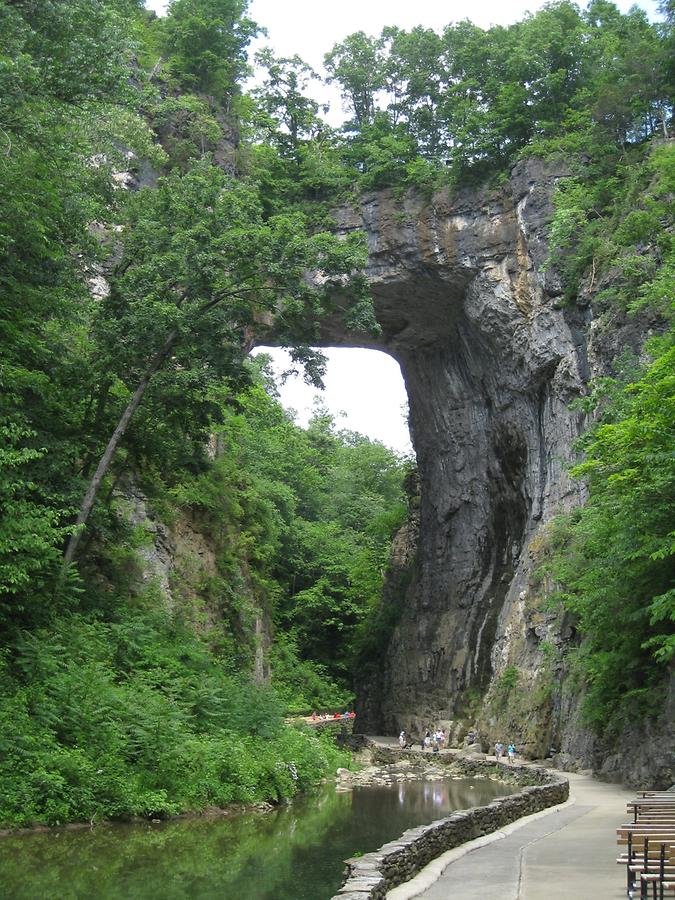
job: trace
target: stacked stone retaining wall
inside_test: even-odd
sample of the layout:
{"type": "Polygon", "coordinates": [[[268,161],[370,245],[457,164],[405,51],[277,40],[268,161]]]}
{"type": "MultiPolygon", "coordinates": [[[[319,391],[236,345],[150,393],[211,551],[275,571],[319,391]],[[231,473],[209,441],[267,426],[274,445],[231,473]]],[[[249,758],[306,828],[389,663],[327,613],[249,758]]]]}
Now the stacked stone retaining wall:
{"type": "Polygon", "coordinates": [[[314,722],[307,722],[307,724],[317,730],[334,732],[337,735],[351,735],[354,725],[354,719],[339,718],[339,719],[318,720],[314,722]]]}
{"type": "MultiPolygon", "coordinates": [[[[504,773],[524,785],[517,793],[491,801],[488,805],[454,812],[450,816],[427,825],[409,829],[399,838],[384,845],[378,850],[347,861],[347,875],[342,887],[332,900],[382,900],[388,891],[412,878],[430,862],[447,851],[479,837],[495,832],[520,818],[567,801],[569,794],[569,782],[561,775],[546,769],[532,766],[510,765],[504,773]]],[[[454,775],[473,776],[495,771],[495,763],[487,760],[469,759],[457,756],[443,755],[442,761],[450,764],[454,775]]],[[[399,760],[410,753],[376,747],[373,751],[374,761],[390,762],[399,760]]],[[[437,754],[433,762],[441,762],[437,754]]]]}

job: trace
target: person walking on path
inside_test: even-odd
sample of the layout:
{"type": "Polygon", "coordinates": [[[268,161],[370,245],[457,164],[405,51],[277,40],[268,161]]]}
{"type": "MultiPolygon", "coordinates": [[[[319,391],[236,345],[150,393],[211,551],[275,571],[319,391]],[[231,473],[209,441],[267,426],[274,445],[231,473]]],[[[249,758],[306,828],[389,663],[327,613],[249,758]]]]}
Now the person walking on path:
{"type": "Polygon", "coordinates": [[[516,751],[515,746],[512,741],[508,746],[507,751],[509,763],[513,763],[515,759],[516,751]]]}
{"type": "Polygon", "coordinates": [[[495,745],[495,757],[497,762],[501,761],[504,751],[504,746],[501,741],[497,741],[495,745]]]}

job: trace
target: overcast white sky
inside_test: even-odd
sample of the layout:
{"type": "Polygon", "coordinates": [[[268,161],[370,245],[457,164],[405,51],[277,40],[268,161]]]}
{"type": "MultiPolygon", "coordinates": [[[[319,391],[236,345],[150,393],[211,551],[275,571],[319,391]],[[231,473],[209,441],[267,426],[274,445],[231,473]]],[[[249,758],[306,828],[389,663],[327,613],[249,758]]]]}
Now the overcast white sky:
{"type": "MultiPolygon", "coordinates": [[[[323,55],[348,34],[361,30],[369,34],[379,34],[386,24],[408,29],[418,24],[439,30],[451,22],[468,18],[483,28],[496,23],[506,25],[519,19],[528,11],[534,12],[545,4],[542,0],[472,0],[471,4],[433,0],[290,0],[250,0],[249,16],[268,31],[268,38],[257,42],[257,46],[270,45],[278,55],[289,56],[297,54],[321,74],[323,55]]],[[[340,421],[343,427],[358,431],[387,444],[400,452],[407,453],[411,451],[405,417],[402,411],[406,404],[405,390],[397,363],[385,354],[362,350],[334,349],[328,352],[329,362],[323,403],[335,414],[347,413],[340,421]]],[[[304,425],[311,414],[315,390],[307,387],[300,378],[293,378],[280,388],[282,403],[298,412],[298,422],[304,425]]],[[[636,5],[646,10],[652,20],[657,14],[657,3],[653,0],[641,0],[636,5]]],[[[289,366],[279,350],[265,350],[275,357],[275,368],[280,372],[289,366]]],[[[325,96],[334,108],[330,120],[333,125],[341,120],[335,93],[325,96]]],[[[161,14],[169,4],[164,0],[146,0],[146,6],[161,14]]],[[[614,0],[624,13],[634,4],[629,0],[614,0]]]]}
{"type": "MultiPolygon", "coordinates": [[[[407,399],[398,363],[390,356],[382,352],[360,349],[333,348],[325,351],[328,361],[324,392],[320,392],[304,383],[301,377],[293,377],[284,385],[278,383],[282,403],[285,407],[296,411],[296,421],[304,427],[312,414],[316,397],[335,415],[337,426],[364,434],[387,445],[402,454],[412,454],[407,425],[407,399]]],[[[264,353],[273,356],[273,368],[278,375],[291,367],[290,356],[280,349],[258,348],[253,354],[264,353]]]]}
{"type": "MultiPolygon", "coordinates": [[[[395,24],[403,28],[409,28],[419,24],[439,30],[450,22],[467,18],[484,28],[492,24],[508,24],[520,18],[527,11],[534,12],[545,4],[538,0],[474,0],[469,4],[434,0],[334,0],[250,0],[249,16],[268,30],[271,42],[279,52],[288,55],[296,53],[317,67],[332,45],[354,31],[362,30],[370,34],[379,34],[383,26],[395,24]]],[[[162,13],[168,4],[166,0],[146,0],[146,7],[162,13]]],[[[651,0],[641,0],[636,5],[648,11],[651,18],[655,15],[657,4],[651,0]]],[[[633,4],[628,0],[619,0],[616,5],[625,12],[633,4]]]]}

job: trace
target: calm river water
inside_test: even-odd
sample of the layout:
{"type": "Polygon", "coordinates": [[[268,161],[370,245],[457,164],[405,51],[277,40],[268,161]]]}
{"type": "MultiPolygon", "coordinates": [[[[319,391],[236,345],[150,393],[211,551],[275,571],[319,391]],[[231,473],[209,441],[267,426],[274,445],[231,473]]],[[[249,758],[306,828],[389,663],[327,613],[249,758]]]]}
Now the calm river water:
{"type": "Polygon", "coordinates": [[[488,780],[447,779],[438,781],[404,782],[384,787],[359,787],[350,792],[338,793],[332,785],[270,813],[249,813],[214,819],[189,819],[158,824],[108,825],[85,830],[27,834],[0,838],[0,896],[13,900],[85,900],[182,900],[186,898],[202,900],[323,900],[332,896],[342,882],[343,860],[357,853],[373,850],[413,826],[429,823],[453,810],[483,804],[514,789],[488,780]]]}

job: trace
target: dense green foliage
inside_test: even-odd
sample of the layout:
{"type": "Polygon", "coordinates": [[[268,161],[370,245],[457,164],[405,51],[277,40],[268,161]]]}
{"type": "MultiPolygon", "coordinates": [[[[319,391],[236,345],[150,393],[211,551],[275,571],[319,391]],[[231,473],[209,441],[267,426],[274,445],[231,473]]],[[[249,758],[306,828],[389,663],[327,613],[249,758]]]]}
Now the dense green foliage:
{"type": "MultiPolygon", "coordinates": [[[[1,316],[3,392],[1,414],[9,434],[28,438],[33,478],[22,477],[21,457],[9,457],[11,484],[7,487],[18,515],[6,524],[0,552],[25,544],[27,531],[37,531],[32,554],[14,559],[1,590],[14,596],[34,571],[55,579],[59,548],[73,509],[80,507],[80,523],[105,512],[94,504],[98,491],[126,468],[151,462],[162,470],[203,464],[205,438],[220,406],[208,400],[213,385],[242,381],[246,329],[272,311],[280,338],[296,345],[300,359],[326,306],[331,276],[352,276],[351,321],[369,328],[373,323],[358,270],[364,256],[359,238],[339,242],[329,234],[308,231],[303,214],[289,206],[280,215],[266,216],[258,180],[234,180],[213,163],[212,146],[200,140],[223,113],[215,101],[187,97],[180,109],[163,95],[175,86],[170,64],[160,88],[140,70],[135,85],[123,78],[134,54],[151,53],[157,23],[143,30],[143,14],[130,3],[81,1],[78,5],[20,3],[2,10],[6,21],[4,115],[9,152],[0,157],[3,294],[1,316]],[[116,190],[116,171],[136,166],[135,159],[171,170],[154,187],[134,192],[116,190]],[[160,131],[169,118],[175,131],[185,128],[191,140],[178,140],[178,160],[167,159],[140,113],[144,103],[160,131]],[[58,77],[62,45],[76,31],[89,47],[86,64],[69,73],[64,86],[58,77]],[[110,286],[96,299],[87,287],[102,265],[110,286]],[[313,289],[304,276],[307,269],[321,269],[329,279],[324,290],[313,289]],[[195,120],[186,111],[197,111],[202,123],[195,136],[195,120]],[[116,441],[107,458],[101,455],[109,440],[116,441]],[[81,504],[87,486],[93,494],[81,504]]],[[[48,610],[33,592],[13,600],[7,627],[41,622],[48,610]]],[[[214,10],[205,2],[175,4],[176,14],[199,7],[205,17],[214,10]]],[[[159,39],[173,31],[173,16],[160,29],[159,39]]]]}
{"type": "MultiPolygon", "coordinates": [[[[344,705],[351,700],[347,677],[353,631],[377,602],[391,533],[403,517],[400,464],[388,449],[351,433],[336,433],[329,416],[319,413],[306,432],[294,425],[253,371],[254,384],[240,392],[226,408],[217,431],[218,457],[212,465],[165,484],[156,470],[146,489],[165,519],[196,522],[215,547],[216,573],[197,582],[187,572],[173,580],[174,615],[166,613],[158,584],[143,589],[137,551],[153,539],[143,524],[134,531],[123,529],[98,550],[97,572],[107,574],[107,586],[86,583],[79,611],[51,617],[48,627],[21,629],[5,662],[2,687],[4,805],[0,807],[0,819],[18,824],[131,814],[158,815],[216,804],[287,796],[322,776],[337,760],[334,750],[281,725],[280,711],[344,705]],[[246,678],[255,652],[252,621],[262,605],[275,620],[278,637],[272,656],[274,692],[251,685],[246,678]],[[291,781],[283,761],[305,769],[298,782],[291,781]]],[[[127,502],[123,493],[112,504],[122,514],[127,502]]]]}
{"type": "Polygon", "coordinates": [[[58,564],[63,535],[76,499],[67,475],[81,452],[81,417],[92,380],[92,343],[87,329],[92,303],[86,288],[85,259],[94,259],[97,254],[88,223],[105,220],[117,207],[110,170],[120,159],[121,142],[154,155],[147,126],[129,106],[125,76],[133,43],[133,29],[124,27],[130,3],[93,4],[87,0],[70,2],[4,4],[0,12],[3,40],[0,60],[2,139],[5,147],[0,156],[0,423],[9,443],[1,464],[6,481],[0,491],[13,513],[3,521],[0,545],[0,616],[5,627],[26,615],[42,616],[43,605],[26,586],[35,574],[46,580],[58,564]]]}
{"type": "MultiPolygon", "coordinates": [[[[400,462],[384,447],[349,433],[336,433],[329,416],[319,414],[306,432],[294,425],[253,371],[254,382],[225,407],[217,432],[218,456],[213,464],[165,483],[156,470],[145,488],[164,519],[188,521],[210,536],[215,553],[215,574],[177,572],[172,584],[174,615],[167,614],[158,584],[143,588],[137,552],[153,539],[149,521],[132,531],[119,525],[96,552],[96,570],[107,577],[103,586],[85,581],[79,611],[51,617],[48,627],[23,628],[16,634],[2,674],[3,798],[0,820],[17,824],[132,814],[160,815],[229,802],[279,798],[314,782],[339,761],[333,749],[280,724],[283,710],[344,706],[351,698],[347,680],[352,633],[378,599],[390,536],[403,517],[400,462]],[[253,621],[262,605],[275,621],[278,637],[272,656],[274,692],[252,685],[247,679],[255,652],[253,621]],[[295,762],[302,777],[294,783],[284,763],[295,762]]],[[[125,493],[112,500],[112,508],[124,516],[125,493]]]]}
{"type": "Polygon", "coordinates": [[[675,468],[672,321],[675,292],[675,149],[668,137],[673,115],[673,7],[669,2],[662,5],[665,23],[635,31],[613,12],[611,29],[601,31],[597,65],[608,65],[596,88],[596,113],[558,139],[535,141],[535,149],[543,153],[565,153],[570,163],[570,177],[560,182],[551,232],[551,263],[562,276],[566,303],[591,299],[600,329],[609,333],[631,317],[662,336],[647,341],[640,359],[627,354],[616,361],[616,377],[602,380],[580,407],[592,416],[590,428],[578,444],[583,460],[572,472],[589,486],[586,506],[553,526],[548,569],[562,590],[554,595],[576,616],[583,640],[573,665],[585,684],[583,708],[588,724],[611,740],[645,717],[658,714],[673,658],[675,623],[672,514],[675,486],[675,468]],[[616,51],[623,43],[634,48],[629,59],[616,51]]]}
{"type": "Polygon", "coordinates": [[[162,40],[163,48],[169,57],[171,71],[182,87],[195,89],[199,92],[214,96],[221,101],[234,95],[238,90],[238,85],[248,68],[246,49],[251,38],[257,34],[257,26],[245,16],[248,0],[172,0],[170,12],[163,29],[162,40]]]}
{"type": "Polygon", "coordinates": [[[613,396],[600,421],[581,441],[586,457],[573,473],[587,481],[590,493],[589,502],[565,523],[558,523],[555,535],[557,550],[552,570],[567,591],[562,598],[566,607],[578,616],[580,628],[586,639],[578,655],[587,683],[585,710],[588,719],[597,729],[619,734],[624,727],[660,709],[664,670],[675,656],[675,590],[673,586],[673,533],[672,512],[675,501],[675,460],[672,447],[675,430],[675,354],[671,346],[625,385],[612,387],[613,396]]]}
{"type": "Polygon", "coordinates": [[[289,797],[314,783],[345,759],[328,741],[282,724],[278,702],[270,692],[224,670],[218,658],[188,629],[153,606],[119,606],[116,614],[101,621],[77,614],[52,621],[50,628],[22,634],[15,647],[11,665],[2,664],[0,710],[2,738],[0,821],[15,825],[137,815],[160,816],[214,805],[289,797]],[[297,781],[293,779],[290,763],[296,765],[297,781]]]}
{"type": "Polygon", "coordinates": [[[593,167],[593,178],[582,171],[560,189],[554,232],[559,237],[556,253],[570,300],[581,290],[592,293],[604,328],[619,315],[645,316],[663,334],[648,341],[641,361],[625,355],[616,378],[603,379],[582,407],[596,419],[579,443],[584,459],[571,471],[589,486],[587,505],[555,524],[551,538],[551,558],[547,567],[563,590],[554,596],[576,615],[584,640],[576,657],[576,666],[586,682],[584,709],[587,720],[598,731],[614,738],[631,723],[659,712],[668,672],[675,654],[675,613],[673,519],[675,496],[675,356],[672,345],[672,319],[675,290],[675,222],[672,215],[675,192],[675,147],[659,143],[636,155],[631,166],[625,157],[593,167]]]}
{"type": "Polygon", "coordinates": [[[425,190],[498,176],[522,154],[584,154],[597,162],[609,151],[639,144],[652,136],[668,136],[674,91],[672,23],[665,3],[666,23],[651,23],[638,7],[623,15],[609,0],[593,0],[584,11],[568,0],[560,0],[514,24],[481,29],[467,20],[448,25],[441,34],[419,26],[408,31],[388,25],[378,37],[358,32],[337,43],[324,59],[330,82],[339,86],[348,118],[342,128],[332,131],[318,117],[318,107],[306,96],[314,74],[297,58],[276,60],[267,52],[258,59],[268,76],[249,126],[256,145],[252,154],[272,197],[311,201],[318,216],[316,201],[333,201],[354,191],[392,186],[400,190],[413,186],[425,190]],[[271,143],[283,152],[270,152],[271,143]]]}
{"type": "Polygon", "coordinates": [[[609,0],[592,0],[585,11],[565,0],[551,4],[511,26],[484,30],[466,20],[447,27],[441,35],[420,26],[409,31],[387,26],[379,37],[369,37],[360,32],[347,37],[326,56],[326,66],[333,80],[339,84],[351,118],[344,130],[343,154],[350,167],[357,167],[363,186],[424,184],[448,177],[482,177],[499,171],[533,143],[553,147],[575,140],[577,149],[588,149],[589,136],[599,134],[605,144],[641,141],[653,134],[666,135],[673,97],[671,29],[666,25],[650,24],[643,11],[635,8],[623,16],[609,0]]]}
{"type": "MultiPolygon", "coordinates": [[[[284,560],[282,538],[313,526],[327,480],[304,490],[308,511],[296,512],[292,489],[273,473],[271,421],[286,433],[284,453],[311,472],[315,464],[305,438],[267,394],[246,359],[247,334],[255,322],[274,314],[276,329],[316,381],[322,362],[307,346],[329,301],[327,290],[314,289],[304,275],[310,269],[351,281],[353,302],[347,312],[356,327],[374,324],[359,271],[364,252],[358,237],[343,242],[308,226],[305,215],[291,203],[270,213],[261,177],[236,178],[216,159],[233,141],[234,122],[226,116],[239,96],[247,43],[256,28],[243,17],[246,3],[177,0],[168,19],[159,22],[130,0],[27,1],[2,6],[0,202],[0,313],[2,393],[0,397],[0,626],[3,632],[1,697],[3,742],[1,821],[19,824],[134,814],[164,814],[216,804],[287,796],[319,779],[337,763],[336,751],[280,722],[287,703],[346,702],[346,642],[340,662],[311,658],[308,641],[288,623],[288,594],[302,563],[284,560]],[[219,523],[211,572],[176,571],[170,600],[142,568],[149,524],[131,525],[127,493],[140,485],[167,522],[219,523]],[[250,682],[254,655],[253,618],[261,611],[287,629],[276,651],[283,660],[275,675],[284,698],[250,682]],[[82,527],[76,565],[63,575],[61,558],[73,521],[95,472],[100,476],[82,527]],[[206,444],[217,433],[229,452],[211,463],[206,444]],[[293,782],[287,763],[296,762],[300,778],[293,782]]],[[[359,593],[346,582],[369,552],[382,564],[389,534],[386,527],[371,540],[362,521],[340,551],[349,572],[330,594],[335,603],[355,604],[357,618],[373,599],[377,578],[359,593]]],[[[312,559],[326,537],[304,537],[303,551],[312,559]]],[[[350,444],[325,428],[334,457],[350,444]]],[[[382,448],[396,482],[399,463],[382,448]]],[[[315,641],[328,624],[315,620],[315,641]]],[[[306,590],[320,577],[304,573],[306,590]]]]}
{"type": "Polygon", "coordinates": [[[296,427],[270,394],[271,384],[257,383],[237,395],[236,408],[227,410],[218,431],[219,455],[211,467],[171,488],[171,497],[200,520],[211,535],[224,535],[218,547],[220,578],[210,589],[235,606],[237,581],[243,571],[257,598],[271,613],[278,638],[272,654],[272,682],[288,707],[299,711],[345,704],[352,700],[349,682],[351,650],[355,631],[378,600],[391,537],[406,515],[402,492],[403,465],[389,449],[356,434],[337,431],[330,416],[319,409],[306,431],[296,427]]]}
{"type": "MultiPolygon", "coordinates": [[[[463,178],[499,177],[520,154],[565,155],[571,168],[558,193],[550,255],[572,304],[582,292],[604,316],[639,314],[664,333],[673,289],[673,152],[667,140],[673,111],[672,5],[665,4],[666,22],[652,25],[638,9],[622,16],[608,0],[593,0],[585,12],[563,0],[507,28],[480,29],[466,21],[435,32],[386,28],[379,38],[351,34],[327,55],[327,69],[344,94],[350,118],[341,130],[329,129],[308,93],[316,76],[300,59],[258,54],[261,85],[245,97],[246,47],[259,28],[247,18],[247,0],[174,0],[164,20],[147,13],[139,0],[18,0],[0,6],[0,621],[2,631],[0,820],[17,824],[133,814],[155,815],[239,800],[279,798],[320,778],[335,761],[335,750],[281,724],[281,712],[348,704],[355,647],[362,669],[374,645],[391,632],[395,603],[384,613],[377,605],[391,537],[405,515],[401,484],[406,466],[383,446],[339,429],[320,408],[305,432],[281,410],[266,372],[245,358],[257,334],[268,327],[319,384],[323,358],[312,348],[327,312],[363,333],[377,330],[362,270],[366,250],[358,234],[339,241],[331,232],[330,205],[358,189],[448,186],[463,178]],[[160,529],[208,544],[201,567],[180,557],[164,582],[148,562],[160,529]],[[262,656],[272,663],[271,689],[253,685],[251,675],[262,656]],[[299,782],[288,778],[290,761],[298,764],[299,782]]],[[[577,475],[589,481],[590,503],[563,527],[552,569],[584,633],[589,715],[600,729],[630,714],[648,686],[658,685],[673,650],[667,511],[672,493],[672,355],[666,340],[654,341],[627,379],[608,384],[577,475]]]]}

